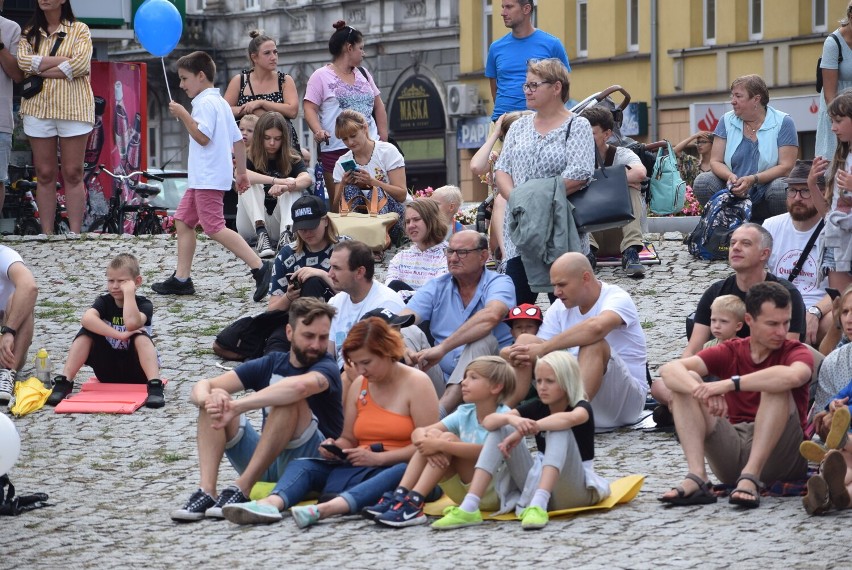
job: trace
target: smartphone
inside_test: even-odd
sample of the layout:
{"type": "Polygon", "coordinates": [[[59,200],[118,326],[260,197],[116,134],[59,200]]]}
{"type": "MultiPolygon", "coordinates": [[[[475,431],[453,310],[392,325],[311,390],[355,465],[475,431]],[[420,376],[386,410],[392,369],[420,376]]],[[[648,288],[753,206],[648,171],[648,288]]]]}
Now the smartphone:
{"type": "Polygon", "coordinates": [[[300,280],[299,279],[295,277],[295,275],[291,273],[287,275],[287,280],[290,284],[294,290],[299,289],[300,289],[302,284],[300,280]]]}
{"type": "Polygon", "coordinates": [[[826,292],[829,296],[831,300],[833,300],[840,296],[840,291],[836,289],[832,288],[826,288],[825,290],[826,292]]]}
{"type": "Polygon", "coordinates": [[[321,447],[328,451],[340,459],[344,461],[348,461],[348,458],[341,448],[334,444],[321,444],[321,447]]]}
{"type": "Polygon", "coordinates": [[[357,171],[358,167],[354,160],[346,160],[341,163],[341,165],[346,172],[357,171]]]}

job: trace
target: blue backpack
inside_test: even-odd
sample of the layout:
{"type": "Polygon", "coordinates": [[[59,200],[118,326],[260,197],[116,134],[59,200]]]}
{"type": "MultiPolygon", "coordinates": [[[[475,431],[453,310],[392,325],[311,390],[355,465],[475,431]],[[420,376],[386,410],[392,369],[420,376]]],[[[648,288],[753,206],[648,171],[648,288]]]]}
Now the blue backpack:
{"type": "Polygon", "coordinates": [[[697,258],[707,260],[727,260],[731,235],[736,228],[750,220],[752,207],[752,201],[748,198],[737,198],[725,188],[713,195],[704,207],[704,211],[696,227],[684,240],[690,254],[697,258]]]}

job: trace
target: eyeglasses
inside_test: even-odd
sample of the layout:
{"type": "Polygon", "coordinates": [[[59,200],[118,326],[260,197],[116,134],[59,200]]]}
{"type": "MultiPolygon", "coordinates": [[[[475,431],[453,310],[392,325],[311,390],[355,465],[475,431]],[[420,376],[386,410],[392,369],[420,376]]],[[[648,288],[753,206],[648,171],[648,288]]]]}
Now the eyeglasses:
{"type": "Polygon", "coordinates": [[[798,192],[800,194],[802,199],[806,199],[811,197],[811,193],[810,189],[806,188],[796,188],[788,187],[786,191],[787,198],[794,198],[798,192]]]}
{"type": "Polygon", "coordinates": [[[536,92],[539,86],[545,84],[552,84],[552,81],[542,81],[540,82],[528,82],[523,84],[522,87],[523,90],[532,93],[536,92]]]}
{"type": "Polygon", "coordinates": [[[455,254],[461,259],[464,259],[469,254],[473,252],[482,250],[485,248],[477,247],[478,248],[466,249],[456,249],[448,248],[445,250],[445,254],[448,258],[455,254]]]}
{"type": "Polygon", "coordinates": [[[515,307],[510,312],[511,316],[516,317],[522,314],[522,313],[526,315],[531,317],[535,317],[539,315],[540,311],[539,307],[527,307],[525,310],[520,307],[515,307]]]}

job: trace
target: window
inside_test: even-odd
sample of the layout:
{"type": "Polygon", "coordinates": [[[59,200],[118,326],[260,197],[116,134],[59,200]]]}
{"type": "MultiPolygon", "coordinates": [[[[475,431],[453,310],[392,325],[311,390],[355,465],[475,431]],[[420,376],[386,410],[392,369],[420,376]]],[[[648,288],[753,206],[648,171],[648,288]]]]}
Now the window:
{"type": "Polygon", "coordinates": [[[813,32],[823,32],[827,31],[827,0],[812,0],[813,24],[813,32]]]}
{"type": "Polygon", "coordinates": [[[260,0],[244,0],[245,2],[245,9],[248,10],[255,10],[259,9],[260,5],[259,7],[260,0]]]}
{"type": "Polygon", "coordinates": [[[762,39],[762,22],[763,18],[762,7],[763,5],[762,0],[749,0],[749,40],[758,40],[762,39]]]}
{"type": "Polygon", "coordinates": [[[148,158],[147,163],[149,167],[159,167],[161,163],[161,150],[160,146],[161,140],[161,116],[158,99],[155,96],[148,99],[148,158]]]}
{"type": "Polygon", "coordinates": [[[578,0],[577,5],[577,38],[578,44],[577,49],[579,57],[588,57],[587,18],[587,0],[578,0]]]}
{"type": "Polygon", "coordinates": [[[635,52],[639,50],[639,0],[627,0],[627,50],[631,52],[635,52]]]}
{"type": "Polygon", "coordinates": [[[704,41],[704,45],[715,45],[716,41],[716,0],[704,0],[703,9],[703,18],[704,24],[703,29],[704,41]]]}
{"type": "Polygon", "coordinates": [[[482,48],[483,58],[483,67],[487,61],[488,53],[490,46],[493,41],[493,30],[492,21],[493,9],[492,0],[482,0],[483,7],[482,14],[483,44],[482,48]]]}

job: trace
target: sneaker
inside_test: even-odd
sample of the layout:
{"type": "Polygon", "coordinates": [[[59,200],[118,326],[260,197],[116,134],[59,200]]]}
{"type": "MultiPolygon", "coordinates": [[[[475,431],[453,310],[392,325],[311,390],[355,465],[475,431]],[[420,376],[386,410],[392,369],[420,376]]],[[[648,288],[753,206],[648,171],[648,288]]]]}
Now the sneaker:
{"type": "Polygon", "coordinates": [[[829,496],[832,504],[838,509],[845,509],[849,508],[852,501],[845,484],[845,479],[847,468],[845,460],[842,454],[837,450],[830,450],[826,455],[820,469],[820,474],[827,484],[829,496]]]}
{"type": "Polygon", "coordinates": [[[275,256],[275,251],[272,249],[268,233],[263,231],[258,233],[255,249],[259,257],[266,259],[271,258],[275,256]]]}
{"type": "Polygon", "coordinates": [[[622,254],[622,268],[630,277],[641,277],[645,271],[645,267],[641,264],[637,250],[632,247],[628,247],[622,254]]]}
{"type": "Polygon", "coordinates": [[[537,506],[531,506],[523,510],[520,516],[523,531],[524,530],[535,530],[543,528],[546,526],[549,520],[549,515],[545,510],[537,506]]]}
{"type": "Polygon", "coordinates": [[[230,504],[234,504],[245,503],[250,501],[236,485],[229,485],[223,489],[214,505],[205,511],[205,517],[210,518],[221,519],[225,518],[222,511],[223,507],[230,504]]]}
{"type": "Polygon", "coordinates": [[[231,522],[242,525],[255,524],[268,524],[280,521],[283,517],[276,507],[266,504],[258,503],[256,500],[243,503],[232,503],[222,507],[222,513],[225,519],[231,522]]]}
{"type": "Polygon", "coordinates": [[[160,408],[165,405],[164,394],[164,389],[163,382],[159,379],[153,379],[148,381],[147,386],[147,397],[144,404],[147,408],[160,408]]]}
{"type": "Polygon", "coordinates": [[[169,295],[195,295],[195,290],[191,277],[184,282],[179,281],[175,276],[174,272],[171,277],[162,282],[153,283],[150,288],[158,294],[169,295]]]}
{"type": "Polygon", "coordinates": [[[172,511],[170,515],[171,519],[177,521],[195,521],[202,520],[205,516],[206,510],[215,505],[216,501],[208,494],[199,488],[189,499],[185,505],[180,509],[172,511]]]}
{"type": "Polygon", "coordinates": [[[306,528],[319,522],[320,518],[320,514],[317,505],[308,505],[306,506],[295,506],[290,509],[294,520],[299,528],[302,529],[306,528]]]}
{"type": "Polygon", "coordinates": [[[13,399],[15,377],[13,372],[8,369],[0,369],[0,405],[11,405],[12,397],[13,399]]]}
{"type": "Polygon", "coordinates": [[[674,426],[673,416],[670,410],[666,405],[658,404],[654,409],[652,413],[652,417],[655,423],[658,428],[670,427],[674,426]]]}
{"type": "Polygon", "coordinates": [[[272,272],[271,263],[264,261],[259,269],[252,271],[252,275],[256,282],[256,289],[253,296],[254,302],[261,302],[268,293],[272,272]]]}
{"type": "Polygon", "coordinates": [[[371,506],[365,507],[361,510],[361,515],[368,520],[374,520],[379,516],[390,510],[395,505],[403,500],[404,496],[397,494],[393,491],[389,491],[384,493],[377,503],[371,506]]]}
{"type": "Polygon", "coordinates": [[[394,527],[405,527],[425,524],[429,521],[423,511],[423,504],[417,505],[407,495],[403,500],[398,502],[390,509],[375,518],[375,522],[394,527]]]}
{"type": "Polygon", "coordinates": [[[447,530],[465,527],[478,525],[483,522],[480,510],[478,509],[471,513],[464,511],[458,507],[454,506],[450,506],[444,509],[442,518],[432,523],[431,528],[438,530],[447,530]]]}
{"type": "Polygon", "coordinates": [[[817,442],[808,440],[801,443],[799,449],[801,455],[810,462],[820,464],[823,460],[828,450],[817,442]]]}
{"type": "Polygon", "coordinates": [[[279,238],[277,245],[277,251],[279,251],[285,246],[295,241],[295,237],[292,231],[290,226],[286,226],[282,231],[279,238]]]}
{"type": "Polygon", "coordinates": [[[46,401],[47,405],[56,406],[73,391],[73,381],[69,381],[64,375],[58,375],[54,377],[52,393],[51,394],[46,401]]]}
{"type": "Polygon", "coordinates": [[[831,504],[828,486],[825,480],[819,475],[814,475],[807,480],[807,495],[802,498],[802,503],[804,508],[809,515],[820,515],[830,510],[831,504]]]}
{"type": "Polygon", "coordinates": [[[832,419],[830,430],[826,438],[825,445],[827,449],[839,449],[843,446],[845,438],[850,426],[850,412],[848,406],[843,406],[837,408],[834,412],[832,419]]]}

